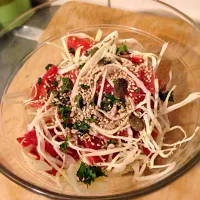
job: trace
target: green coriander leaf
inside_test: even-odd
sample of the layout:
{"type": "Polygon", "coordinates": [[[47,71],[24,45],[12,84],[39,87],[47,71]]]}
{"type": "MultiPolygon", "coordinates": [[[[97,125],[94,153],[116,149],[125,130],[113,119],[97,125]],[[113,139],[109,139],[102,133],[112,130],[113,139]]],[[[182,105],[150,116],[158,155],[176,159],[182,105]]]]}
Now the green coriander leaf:
{"type": "Polygon", "coordinates": [[[114,144],[115,146],[116,142],[114,139],[111,139],[107,142],[108,146],[110,144],[114,144]]]}
{"type": "Polygon", "coordinates": [[[106,111],[110,111],[113,106],[115,103],[119,103],[123,105],[124,107],[126,106],[125,101],[124,99],[119,99],[114,97],[116,96],[109,94],[105,94],[103,100],[101,104],[101,109],[105,110],[106,111]]]}
{"type": "Polygon", "coordinates": [[[43,78],[39,77],[37,83],[38,81],[39,86],[42,82],[42,79],[43,78]]]}
{"type": "Polygon", "coordinates": [[[83,103],[83,99],[81,95],[77,95],[75,99],[77,104],[78,108],[82,109],[84,105],[83,103]]]}
{"type": "Polygon", "coordinates": [[[84,88],[84,90],[89,88],[89,86],[84,84],[82,84],[80,85],[83,90],[84,88]]]}
{"type": "Polygon", "coordinates": [[[65,153],[66,153],[69,139],[67,135],[66,138],[64,142],[60,145],[61,150],[65,153]]]}
{"type": "Polygon", "coordinates": [[[133,91],[136,93],[140,93],[140,89],[138,88],[133,91]]]}
{"type": "MultiPolygon", "coordinates": [[[[168,91],[164,93],[161,91],[159,91],[159,98],[164,102],[165,101],[167,96],[169,92],[170,91],[168,91]]],[[[170,101],[174,102],[173,91],[170,95],[169,100],[170,101]]]]}
{"type": "Polygon", "coordinates": [[[91,49],[90,53],[92,57],[99,49],[100,48],[96,47],[92,49],[91,49]]]}
{"type": "Polygon", "coordinates": [[[117,50],[116,54],[119,55],[123,54],[124,53],[129,53],[128,49],[125,43],[122,43],[121,46],[118,47],[117,50]]]}
{"type": "Polygon", "coordinates": [[[44,68],[48,71],[49,69],[53,64],[49,64],[44,68]]]}
{"type": "Polygon", "coordinates": [[[89,132],[89,128],[90,128],[89,124],[87,124],[83,119],[83,121],[79,123],[77,122],[76,121],[73,125],[73,128],[77,130],[83,134],[80,135],[82,135],[89,132]]]}
{"type": "Polygon", "coordinates": [[[116,79],[114,79],[111,81],[115,84],[116,83],[116,79]]]}
{"type": "Polygon", "coordinates": [[[83,64],[79,65],[79,67],[77,68],[82,69],[85,64],[84,62],[83,64]]]}
{"type": "Polygon", "coordinates": [[[102,176],[106,176],[105,174],[99,166],[86,166],[85,163],[81,162],[81,164],[77,172],[77,174],[76,174],[79,180],[80,181],[87,185],[91,185],[91,183],[95,181],[95,179],[102,176]]]}
{"type": "Polygon", "coordinates": [[[90,118],[86,118],[87,121],[97,123],[97,120],[92,117],[90,118]]]}
{"type": "Polygon", "coordinates": [[[61,91],[62,93],[71,91],[73,87],[73,83],[72,83],[71,79],[67,78],[69,77],[64,77],[63,79],[62,77],[62,82],[63,84],[61,88],[61,91]]]}
{"type": "Polygon", "coordinates": [[[57,87],[58,85],[58,83],[54,77],[53,82],[53,86],[57,87]]]}
{"type": "Polygon", "coordinates": [[[86,166],[84,162],[81,162],[81,164],[78,171],[77,170],[77,175],[80,181],[83,181],[85,170],[86,172],[86,166]]]}
{"type": "Polygon", "coordinates": [[[61,116],[64,122],[67,122],[71,112],[71,107],[60,105],[58,105],[58,112],[61,116]]]}

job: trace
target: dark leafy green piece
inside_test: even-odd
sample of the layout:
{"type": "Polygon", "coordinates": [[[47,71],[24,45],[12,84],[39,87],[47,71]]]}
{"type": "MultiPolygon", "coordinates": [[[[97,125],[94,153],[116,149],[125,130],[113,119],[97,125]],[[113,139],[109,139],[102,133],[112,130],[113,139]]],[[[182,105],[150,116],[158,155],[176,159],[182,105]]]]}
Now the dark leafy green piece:
{"type": "Polygon", "coordinates": [[[136,93],[140,93],[140,88],[138,88],[133,91],[136,93]]]}
{"type": "Polygon", "coordinates": [[[67,135],[66,138],[64,142],[60,145],[60,149],[65,153],[66,153],[69,139],[67,135]]]}
{"type": "Polygon", "coordinates": [[[68,119],[70,115],[71,111],[71,107],[68,106],[58,105],[58,112],[61,116],[64,121],[68,121],[68,119]]]}
{"type": "Polygon", "coordinates": [[[97,120],[92,117],[88,118],[86,118],[87,121],[97,123],[97,120]]]}
{"type": "Polygon", "coordinates": [[[99,49],[100,48],[96,47],[92,49],[91,49],[90,53],[92,57],[99,49]]]}
{"type": "Polygon", "coordinates": [[[111,139],[107,142],[108,146],[110,144],[114,144],[115,146],[116,142],[114,139],[111,139]]]}
{"type": "Polygon", "coordinates": [[[84,84],[79,85],[81,86],[81,88],[85,90],[89,88],[89,86],[84,84]]]}
{"type": "Polygon", "coordinates": [[[80,135],[82,135],[89,132],[89,128],[90,128],[89,124],[86,123],[84,119],[82,122],[76,122],[73,124],[73,128],[77,130],[83,134],[80,135]]]}
{"type": "Polygon", "coordinates": [[[123,105],[123,107],[126,107],[125,100],[126,99],[121,99],[117,98],[113,95],[109,94],[105,94],[103,100],[101,104],[101,109],[106,111],[110,111],[114,104],[119,102],[119,103],[123,105]]]}
{"type": "Polygon", "coordinates": [[[71,79],[67,78],[69,77],[64,77],[63,79],[62,77],[63,86],[62,84],[61,91],[62,93],[71,91],[73,87],[73,83],[72,83],[71,79]]]}
{"type": "Polygon", "coordinates": [[[102,63],[104,65],[111,64],[112,62],[110,58],[103,57],[99,62],[100,63],[102,63]]]}
{"type": "Polygon", "coordinates": [[[40,85],[42,82],[42,78],[40,76],[37,81],[38,84],[40,85]]]}
{"type": "Polygon", "coordinates": [[[83,97],[81,95],[77,95],[75,99],[77,104],[78,108],[82,109],[84,105],[83,101],[83,97]]]}
{"type": "Polygon", "coordinates": [[[117,49],[116,54],[119,55],[123,54],[124,53],[129,53],[128,49],[125,43],[122,43],[117,49]]]}
{"type": "Polygon", "coordinates": [[[91,185],[91,183],[95,181],[95,179],[102,176],[106,176],[106,175],[99,166],[85,166],[87,165],[83,162],[82,161],[79,169],[77,172],[77,177],[79,178],[79,182],[80,181],[87,185],[91,185]]]}
{"type": "Polygon", "coordinates": [[[80,67],[77,68],[82,69],[84,67],[85,63],[84,63],[78,66],[80,67]]]}
{"type": "Polygon", "coordinates": [[[57,87],[58,85],[58,83],[56,79],[54,78],[52,83],[54,87],[57,87]]]}
{"type": "Polygon", "coordinates": [[[48,71],[49,69],[53,64],[49,64],[44,68],[48,71]]]}
{"type": "MultiPolygon", "coordinates": [[[[165,101],[167,96],[169,92],[170,91],[168,91],[164,93],[161,91],[159,91],[159,98],[164,102],[165,101]]],[[[169,101],[174,102],[173,92],[170,94],[169,101]]]]}
{"type": "Polygon", "coordinates": [[[111,81],[115,84],[117,80],[115,79],[114,79],[111,81]]]}

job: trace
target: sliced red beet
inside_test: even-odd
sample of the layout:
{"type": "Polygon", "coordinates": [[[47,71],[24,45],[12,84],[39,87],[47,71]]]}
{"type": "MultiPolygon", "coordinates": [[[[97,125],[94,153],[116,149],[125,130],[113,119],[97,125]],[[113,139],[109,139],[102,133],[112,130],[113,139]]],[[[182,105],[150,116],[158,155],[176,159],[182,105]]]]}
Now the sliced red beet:
{"type": "Polygon", "coordinates": [[[54,81],[52,80],[56,77],[55,76],[58,72],[58,67],[54,65],[52,65],[44,75],[42,78],[42,83],[46,81],[54,81]]]}
{"type": "MultiPolygon", "coordinates": [[[[105,94],[109,94],[112,93],[114,88],[113,88],[107,80],[105,80],[104,88],[103,91],[105,94]]],[[[96,89],[96,93],[99,93],[100,91],[101,85],[101,81],[98,81],[96,89]]]]}
{"type": "Polygon", "coordinates": [[[159,83],[159,90],[160,90],[164,92],[166,89],[166,85],[167,85],[164,80],[159,79],[158,81],[159,83]]]}
{"type": "MultiPolygon", "coordinates": [[[[102,139],[98,137],[93,136],[93,137],[90,138],[83,141],[83,143],[82,143],[85,148],[88,148],[97,150],[101,149],[101,146],[104,145],[105,145],[105,141],[102,139]]],[[[96,156],[87,157],[87,158],[92,166],[95,163],[107,161],[108,159],[108,155],[104,155],[106,156],[100,156],[102,157],[96,156]]]]}
{"type": "Polygon", "coordinates": [[[31,154],[35,156],[36,156],[36,160],[40,160],[40,156],[35,146],[28,152],[31,154]]]}
{"type": "MultiPolygon", "coordinates": [[[[47,95],[47,86],[44,87],[45,83],[45,81],[48,81],[49,84],[55,77],[58,72],[58,68],[54,65],[52,65],[49,69],[44,75],[41,80],[41,83],[40,84],[36,83],[34,87],[33,87],[31,92],[31,96],[33,100],[39,100],[39,97],[46,97],[47,95]]],[[[42,106],[42,104],[37,103],[35,104],[30,104],[29,106],[39,108],[37,107],[42,106]]]]}
{"type": "Polygon", "coordinates": [[[81,55],[82,53],[82,52],[92,47],[93,43],[94,45],[93,41],[89,40],[91,39],[85,38],[80,38],[72,36],[71,35],[68,39],[68,47],[69,49],[72,48],[76,50],[78,47],[83,46],[83,48],[81,50],[81,55]]]}
{"type": "Polygon", "coordinates": [[[28,132],[22,137],[17,138],[17,140],[20,144],[21,143],[23,139],[23,143],[22,146],[25,147],[26,147],[30,145],[37,146],[37,144],[38,144],[35,130],[32,130],[28,132]]]}
{"type": "Polygon", "coordinates": [[[74,158],[75,160],[79,160],[79,156],[76,150],[73,149],[69,147],[67,147],[67,154],[74,158]]]}
{"type": "MultiPolygon", "coordinates": [[[[155,79],[152,67],[142,67],[142,65],[139,69],[139,72],[137,69],[137,73],[133,70],[131,70],[133,74],[135,74],[144,84],[147,89],[148,90],[153,94],[155,91],[154,81],[155,79]]],[[[128,89],[127,90],[127,95],[134,98],[136,104],[142,101],[145,97],[144,93],[141,88],[138,88],[134,82],[133,84],[129,85],[128,89]]]]}
{"type": "Polygon", "coordinates": [[[75,84],[77,77],[80,71],[80,69],[73,69],[75,70],[71,70],[71,71],[64,74],[64,76],[69,78],[69,80],[70,78],[73,83],[74,84],[75,84]]]}
{"type": "Polygon", "coordinates": [[[132,56],[128,58],[131,62],[135,64],[139,64],[144,63],[144,59],[136,56],[132,56]]]}
{"type": "Polygon", "coordinates": [[[58,154],[57,153],[54,149],[52,145],[48,142],[45,140],[45,151],[49,153],[52,157],[56,158],[58,154]]]}
{"type": "Polygon", "coordinates": [[[46,171],[47,173],[51,175],[56,176],[57,170],[53,168],[50,170],[46,171]]]}

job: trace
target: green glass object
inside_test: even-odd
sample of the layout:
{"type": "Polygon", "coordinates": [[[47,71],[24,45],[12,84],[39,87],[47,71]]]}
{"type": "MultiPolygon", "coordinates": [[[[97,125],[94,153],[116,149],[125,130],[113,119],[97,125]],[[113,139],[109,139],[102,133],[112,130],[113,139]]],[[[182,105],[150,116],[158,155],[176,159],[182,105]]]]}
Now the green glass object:
{"type": "MultiPolygon", "coordinates": [[[[21,14],[31,8],[31,5],[30,0],[1,0],[0,3],[0,29],[4,27],[10,22],[16,18],[21,14]]],[[[25,21],[19,21],[21,22],[15,25],[16,26],[17,26],[23,23],[25,21]]]]}

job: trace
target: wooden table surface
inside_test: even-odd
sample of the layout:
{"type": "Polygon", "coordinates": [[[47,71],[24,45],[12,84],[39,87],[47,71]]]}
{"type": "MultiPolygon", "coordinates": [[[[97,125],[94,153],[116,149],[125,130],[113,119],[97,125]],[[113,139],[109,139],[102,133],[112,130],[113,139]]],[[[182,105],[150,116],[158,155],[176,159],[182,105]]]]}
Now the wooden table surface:
{"type": "MultiPolygon", "coordinates": [[[[140,18],[143,17],[143,26],[145,30],[145,23],[148,23],[148,19],[152,20],[157,19],[155,16],[145,15],[146,14],[139,15],[135,13],[114,9],[107,8],[89,4],[77,2],[69,2],[61,7],[52,20],[42,36],[41,35],[40,42],[41,42],[50,37],[58,34],[66,30],[89,25],[96,24],[103,24],[107,23],[112,24],[120,24],[127,25],[135,27],[139,23],[141,23],[140,18]],[[65,14],[74,20],[70,20],[66,17],[62,17],[66,15],[65,14]]],[[[200,185],[200,163],[180,178],[169,185],[151,194],[138,198],[138,200],[179,200],[199,200],[200,198],[199,183],[200,185]]],[[[47,199],[47,198],[30,192],[22,188],[9,180],[2,175],[0,175],[0,200],[43,200],[47,199]]],[[[161,18],[164,23],[168,23],[173,19],[161,18]]],[[[163,37],[167,37],[167,33],[160,30],[159,31],[161,32],[163,37]]],[[[200,51],[200,46],[195,47],[197,51],[200,51]]],[[[198,63],[193,63],[195,66],[200,67],[198,63]]],[[[183,38],[180,37],[180,43],[183,38]]],[[[173,32],[173,29],[169,30],[169,31],[173,32]]],[[[178,24],[182,22],[177,21],[178,24]]],[[[183,24],[182,26],[188,26],[183,24]]],[[[176,34],[175,30],[173,34],[176,34]]]]}

